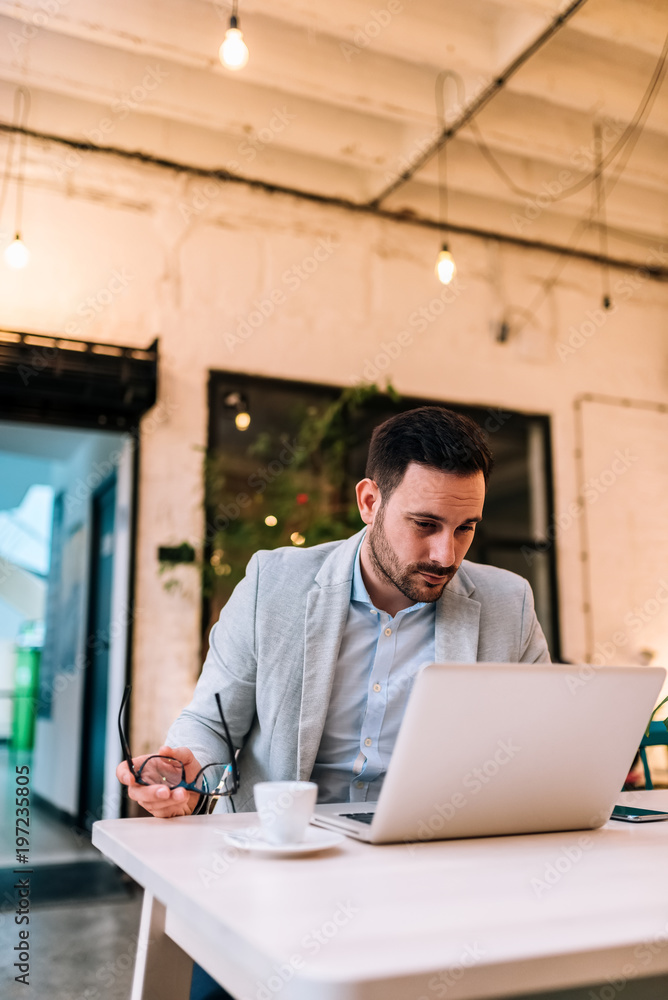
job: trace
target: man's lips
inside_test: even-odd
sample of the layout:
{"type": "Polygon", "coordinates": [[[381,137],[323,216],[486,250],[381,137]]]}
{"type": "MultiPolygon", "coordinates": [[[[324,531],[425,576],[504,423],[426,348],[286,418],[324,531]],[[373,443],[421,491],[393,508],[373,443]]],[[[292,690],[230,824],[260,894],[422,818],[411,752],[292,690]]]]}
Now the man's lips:
{"type": "Polygon", "coordinates": [[[423,571],[419,571],[421,576],[430,584],[437,584],[443,582],[447,582],[448,578],[448,574],[436,575],[427,573],[423,571]]]}

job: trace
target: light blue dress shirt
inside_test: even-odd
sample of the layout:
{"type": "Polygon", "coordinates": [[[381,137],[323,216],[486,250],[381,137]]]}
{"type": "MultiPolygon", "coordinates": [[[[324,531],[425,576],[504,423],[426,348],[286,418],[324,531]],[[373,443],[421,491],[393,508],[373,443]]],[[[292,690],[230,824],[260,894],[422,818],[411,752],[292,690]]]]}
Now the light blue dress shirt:
{"type": "Polygon", "coordinates": [[[435,651],[435,603],[417,603],[400,611],[393,617],[373,605],[363,581],[360,565],[361,542],[355,557],[350,607],[337,663],[325,726],[311,779],[319,785],[318,802],[356,802],[377,800],[396,739],[414,677],[425,664],[433,662],[435,651]]]}

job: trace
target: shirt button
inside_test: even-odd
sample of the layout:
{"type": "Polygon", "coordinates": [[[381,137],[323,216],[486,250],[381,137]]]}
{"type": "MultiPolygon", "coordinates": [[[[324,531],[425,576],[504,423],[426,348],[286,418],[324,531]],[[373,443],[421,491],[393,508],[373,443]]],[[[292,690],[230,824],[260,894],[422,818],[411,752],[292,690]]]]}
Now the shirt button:
{"type": "Polygon", "coordinates": [[[381,690],[381,686],[379,683],[375,683],[373,686],[374,693],[375,692],[380,692],[381,690]]]}
{"type": "Polygon", "coordinates": [[[357,788],[360,789],[364,787],[364,782],[362,781],[358,781],[355,783],[357,788]]]}
{"type": "Polygon", "coordinates": [[[370,738],[366,738],[364,741],[364,745],[368,747],[372,745],[372,741],[370,738]]]}
{"type": "Polygon", "coordinates": [[[393,633],[392,632],[391,628],[386,628],[384,631],[385,636],[389,636],[393,633]]]}

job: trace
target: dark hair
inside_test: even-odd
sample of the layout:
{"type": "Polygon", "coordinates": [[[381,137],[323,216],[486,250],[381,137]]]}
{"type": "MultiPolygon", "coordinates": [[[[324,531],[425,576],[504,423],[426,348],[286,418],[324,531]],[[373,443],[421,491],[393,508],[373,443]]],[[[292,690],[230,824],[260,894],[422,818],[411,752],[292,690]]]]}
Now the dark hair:
{"type": "Polygon", "coordinates": [[[486,484],[493,466],[493,458],[481,428],[471,419],[440,406],[424,406],[392,416],[374,429],[371,439],[366,468],[366,477],[375,481],[385,502],[401,481],[409,464],[414,462],[444,471],[466,476],[481,471],[486,484]]]}

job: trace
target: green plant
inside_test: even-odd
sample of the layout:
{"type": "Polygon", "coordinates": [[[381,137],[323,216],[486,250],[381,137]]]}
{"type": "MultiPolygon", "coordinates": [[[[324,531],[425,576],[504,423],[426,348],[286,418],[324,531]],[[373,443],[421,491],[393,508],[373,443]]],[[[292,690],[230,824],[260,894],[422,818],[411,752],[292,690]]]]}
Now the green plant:
{"type": "MultiPolygon", "coordinates": [[[[650,726],[657,712],[662,706],[668,702],[668,695],[656,706],[651,715],[645,733],[645,737],[648,737],[650,732],[650,726]]],[[[668,730],[668,716],[662,720],[656,720],[663,723],[664,727],[668,730]]]]}
{"type": "Polygon", "coordinates": [[[244,574],[249,559],[256,550],[288,545],[309,545],[348,537],[363,527],[352,491],[353,459],[366,445],[369,423],[377,413],[381,417],[401,399],[391,385],[381,388],[374,384],[362,384],[347,389],[321,412],[310,406],[299,416],[297,432],[288,453],[286,437],[266,431],[261,433],[247,450],[247,457],[267,463],[270,469],[279,464],[281,470],[254,490],[235,491],[234,471],[225,453],[207,452],[204,459],[206,532],[202,570],[203,595],[212,601],[214,611],[220,608],[244,574]],[[289,454],[282,463],[274,456],[289,454]]]}

